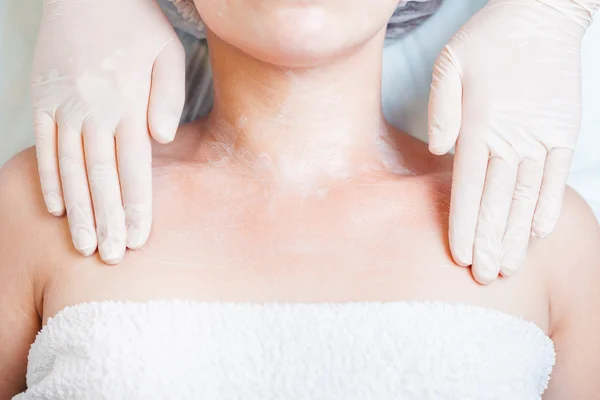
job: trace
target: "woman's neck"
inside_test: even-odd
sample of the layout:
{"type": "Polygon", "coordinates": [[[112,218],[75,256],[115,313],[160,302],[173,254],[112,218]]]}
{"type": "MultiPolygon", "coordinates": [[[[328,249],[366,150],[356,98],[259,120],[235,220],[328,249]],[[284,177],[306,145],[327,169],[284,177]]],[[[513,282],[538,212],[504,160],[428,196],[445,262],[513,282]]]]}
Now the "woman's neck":
{"type": "Polygon", "coordinates": [[[387,163],[385,156],[390,154],[386,142],[388,128],[381,111],[381,65],[383,33],[342,57],[317,67],[305,68],[283,68],[255,59],[210,34],[209,39],[215,86],[215,104],[208,122],[209,128],[222,143],[233,146],[226,152],[242,154],[251,159],[266,163],[284,179],[309,181],[327,177],[334,178],[348,176],[370,167],[378,169],[387,163]]]}

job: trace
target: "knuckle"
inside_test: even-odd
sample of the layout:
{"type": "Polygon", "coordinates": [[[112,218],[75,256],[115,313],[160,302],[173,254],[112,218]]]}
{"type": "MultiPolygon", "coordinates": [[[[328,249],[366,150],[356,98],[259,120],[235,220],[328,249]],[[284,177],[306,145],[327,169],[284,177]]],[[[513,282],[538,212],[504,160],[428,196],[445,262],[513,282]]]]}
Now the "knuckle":
{"type": "Polygon", "coordinates": [[[138,228],[144,228],[151,223],[152,215],[152,210],[150,204],[142,204],[138,203],[136,204],[126,204],[124,207],[125,215],[127,222],[127,224],[138,228]]]}
{"type": "Polygon", "coordinates": [[[511,276],[517,273],[520,268],[520,261],[514,260],[507,260],[502,262],[501,271],[500,271],[503,276],[511,276]]]}
{"type": "Polygon", "coordinates": [[[40,178],[41,184],[44,190],[50,190],[58,192],[59,190],[59,176],[58,169],[38,164],[38,173],[40,178]]]}
{"type": "Polygon", "coordinates": [[[432,78],[432,83],[431,85],[432,89],[437,88],[443,79],[451,73],[451,70],[454,69],[454,61],[451,53],[447,45],[440,53],[437,58],[435,63],[432,78]]]}
{"type": "Polygon", "coordinates": [[[55,134],[55,130],[53,129],[55,126],[55,120],[47,114],[43,113],[38,115],[34,118],[33,125],[35,138],[37,143],[44,144],[50,140],[55,134]]]}
{"type": "Polygon", "coordinates": [[[51,136],[50,132],[46,130],[34,129],[35,135],[35,140],[36,148],[38,148],[49,149],[53,147],[54,140],[51,136]]]}
{"type": "Polygon", "coordinates": [[[533,203],[537,201],[539,194],[539,187],[535,185],[528,183],[518,183],[515,188],[513,196],[513,200],[518,201],[525,201],[531,203],[533,203]]]}
{"type": "Polygon", "coordinates": [[[493,197],[509,194],[515,190],[513,183],[503,178],[493,179],[487,183],[491,186],[490,189],[493,197]]]}
{"type": "Polygon", "coordinates": [[[480,224],[482,226],[478,228],[475,238],[474,242],[474,246],[477,252],[478,253],[489,252],[496,242],[496,233],[490,229],[486,229],[487,227],[480,224]]]}
{"type": "Polygon", "coordinates": [[[122,206],[118,204],[105,204],[100,208],[101,212],[97,212],[97,232],[99,241],[103,242],[109,239],[121,243],[125,243],[126,237],[126,229],[125,218],[122,206]]]}
{"type": "Polygon", "coordinates": [[[92,211],[90,206],[77,201],[73,198],[65,197],[66,209],[68,217],[69,225],[72,231],[78,228],[82,227],[88,229],[92,228],[94,224],[92,216],[92,211]]]}
{"type": "Polygon", "coordinates": [[[63,179],[68,176],[73,176],[81,172],[81,168],[84,164],[84,158],[82,153],[80,154],[66,153],[62,152],[64,153],[59,154],[59,158],[60,174],[63,179]]]}
{"type": "Polygon", "coordinates": [[[111,190],[119,192],[119,178],[116,169],[116,165],[109,162],[99,162],[90,166],[88,170],[89,180],[93,191],[107,191],[111,190]]]}
{"type": "Polygon", "coordinates": [[[493,201],[485,201],[481,206],[479,211],[478,226],[478,235],[480,231],[487,236],[489,232],[496,232],[505,226],[498,217],[499,215],[497,208],[493,201]]]}
{"type": "Polygon", "coordinates": [[[506,251],[510,251],[518,246],[522,242],[524,237],[526,237],[525,230],[521,226],[517,226],[507,230],[504,236],[503,241],[503,246],[506,251]]]}

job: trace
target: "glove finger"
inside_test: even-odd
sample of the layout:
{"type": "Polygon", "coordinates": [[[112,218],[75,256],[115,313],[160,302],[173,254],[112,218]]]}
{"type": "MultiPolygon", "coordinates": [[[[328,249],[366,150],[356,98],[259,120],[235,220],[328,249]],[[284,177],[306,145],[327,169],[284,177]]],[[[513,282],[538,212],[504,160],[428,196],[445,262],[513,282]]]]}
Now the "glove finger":
{"type": "Polygon", "coordinates": [[[543,173],[543,164],[537,161],[530,159],[525,159],[520,164],[517,177],[517,181],[514,192],[506,229],[502,243],[502,249],[500,267],[500,271],[503,276],[509,276],[514,274],[521,266],[525,260],[533,219],[535,208],[537,203],[541,185],[543,173]]]}
{"type": "Polygon", "coordinates": [[[59,118],[58,123],[59,136],[58,141],[59,165],[64,198],[72,239],[75,247],[82,255],[89,256],[95,252],[97,245],[97,237],[95,231],[94,219],[85,165],[85,160],[81,133],[68,123],[64,122],[59,118]]]}
{"type": "Polygon", "coordinates": [[[502,241],[508,218],[517,176],[517,164],[498,157],[491,157],[488,164],[486,178],[476,230],[472,271],[474,277],[479,283],[486,284],[496,279],[500,270],[500,258],[502,241]]]}
{"type": "Polygon", "coordinates": [[[180,40],[172,40],[162,49],[155,62],[152,73],[152,81],[148,109],[148,125],[152,136],[158,143],[168,143],[174,139],[180,121],[185,99],[185,53],[180,40]]]}
{"type": "Polygon", "coordinates": [[[552,232],[557,222],[562,205],[565,189],[574,150],[566,148],[556,148],[549,151],[546,160],[540,193],[534,216],[533,225],[533,234],[541,238],[545,237],[552,232]]]}
{"type": "Polygon", "coordinates": [[[41,187],[44,199],[48,212],[55,216],[62,216],[65,212],[65,208],[61,185],[58,158],[58,135],[56,122],[49,114],[43,113],[39,113],[34,118],[34,128],[36,140],[36,154],[41,187]]]}
{"type": "Polygon", "coordinates": [[[429,150],[434,154],[444,154],[451,150],[457,139],[460,130],[462,107],[462,84],[459,71],[447,46],[439,55],[434,67],[430,96],[428,115],[429,137],[429,150]]]}
{"type": "Polygon", "coordinates": [[[94,210],[97,229],[98,247],[102,260],[108,264],[116,264],[121,261],[124,256],[126,235],[125,220],[120,190],[119,178],[117,170],[115,151],[115,139],[112,130],[99,127],[89,121],[84,124],[83,131],[89,182],[94,206],[94,210]]]}
{"type": "Polygon", "coordinates": [[[489,153],[487,148],[481,143],[460,137],[457,146],[454,160],[453,181],[451,195],[449,230],[449,237],[451,253],[456,263],[461,266],[471,266],[473,257],[473,247],[477,223],[477,219],[481,202],[489,153]]]}
{"type": "Polygon", "coordinates": [[[143,117],[136,121],[123,121],[117,128],[116,134],[118,163],[127,232],[127,246],[131,249],[139,249],[145,245],[150,234],[152,219],[152,155],[151,140],[143,117]]]}

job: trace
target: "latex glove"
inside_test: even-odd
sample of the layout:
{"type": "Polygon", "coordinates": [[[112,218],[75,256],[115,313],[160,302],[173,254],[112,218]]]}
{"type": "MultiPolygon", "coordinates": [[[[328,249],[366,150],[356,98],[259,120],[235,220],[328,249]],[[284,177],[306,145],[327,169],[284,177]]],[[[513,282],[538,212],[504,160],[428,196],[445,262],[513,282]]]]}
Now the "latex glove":
{"type": "Polygon", "coordinates": [[[183,107],[185,78],[185,55],[177,36],[154,0],[45,0],[43,17],[36,49],[32,79],[32,92],[37,154],[42,190],[48,211],[57,217],[67,212],[73,242],[77,250],[85,255],[93,254],[98,246],[101,258],[108,263],[117,263],[123,258],[126,248],[136,249],[142,247],[149,237],[152,216],[151,175],[151,137],[164,144],[173,140],[183,107]]]}
{"type": "Polygon", "coordinates": [[[450,247],[454,260],[461,266],[471,266],[474,278],[481,283],[490,283],[500,274],[506,276],[515,273],[524,261],[530,234],[543,237],[551,233],[559,215],[568,173],[581,122],[581,43],[583,35],[599,5],[600,0],[490,0],[488,4],[462,27],[440,54],[434,69],[429,112],[429,129],[430,151],[436,154],[447,153],[456,142],[456,148],[450,212],[450,247]]]}

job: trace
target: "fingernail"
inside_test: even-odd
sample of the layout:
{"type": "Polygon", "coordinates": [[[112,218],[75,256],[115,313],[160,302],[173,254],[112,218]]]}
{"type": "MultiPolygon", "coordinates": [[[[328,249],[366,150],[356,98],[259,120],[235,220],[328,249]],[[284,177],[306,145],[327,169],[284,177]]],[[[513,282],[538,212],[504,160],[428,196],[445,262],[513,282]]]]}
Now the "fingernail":
{"type": "Polygon", "coordinates": [[[466,267],[470,266],[472,263],[472,259],[467,250],[457,252],[453,257],[455,261],[459,266],[466,267]]]}
{"type": "Polygon", "coordinates": [[[518,270],[519,269],[515,264],[505,263],[501,268],[501,272],[503,276],[508,277],[514,275],[518,270]]]}
{"type": "Polygon", "coordinates": [[[542,239],[546,237],[551,233],[551,229],[549,225],[547,224],[538,224],[535,229],[536,230],[532,231],[532,236],[533,236],[537,238],[542,239]]]}
{"type": "Polygon", "coordinates": [[[127,224],[127,247],[133,250],[137,250],[143,247],[148,240],[151,231],[152,211],[151,206],[147,204],[126,204],[124,208],[127,224]]]}
{"type": "Polygon", "coordinates": [[[180,121],[178,117],[176,117],[170,114],[156,114],[152,120],[153,136],[159,143],[165,144],[173,141],[180,121]]]}
{"type": "Polygon", "coordinates": [[[113,265],[117,264],[123,259],[124,255],[124,246],[114,240],[106,239],[99,245],[99,249],[100,255],[103,261],[108,264],[113,265]]]}
{"type": "Polygon", "coordinates": [[[499,268],[495,262],[486,254],[478,254],[476,257],[476,261],[472,269],[473,275],[476,280],[480,283],[485,285],[490,283],[497,279],[499,271],[499,268]]]}
{"type": "Polygon", "coordinates": [[[78,228],[72,232],[73,237],[73,241],[76,249],[84,256],[88,256],[92,255],[95,251],[97,246],[96,236],[91,233],[87,228],[78,228]]]}
{"type": "Polygon", "coordinates": [[[534,218],[533,224],[532,235],[539,238],[544,238],[551,234],[555,227],[557,222],[557,218],[548,218],[544,215],[540,216],[536,215],[534,218]]]}
{"type": "Polygon", "coordinates": [[[473,275],[477,282],[481,284],[486,285],[494,281],[498,277],[498,273],[491,269],[485,268],[474,268],[473,271],[473,275]]]}
{"type": "Polygon", "coordinates": [[[446,153],[446,146],[440,146],[440,144],[438,143],[430,142],[429,145],[429,150],[432,154],[437,155],[442,155],[446,153]]]}
{"type": "Polygon", "coordinates": [[[64,203],[61,197],[57,193],[51,192],[44,195],[45,204],[50,214],[57,216],[61,216],[65,213],[64,203]]]}
{"type": "Polygon", "coordinates": [[[148,235],[148,230],[143,230],[136,226],[130,225],[127,229],[127,247],[133,250],[137,250],[143,247],[146,243],[148,239],[149,233],[148,235]]]}

